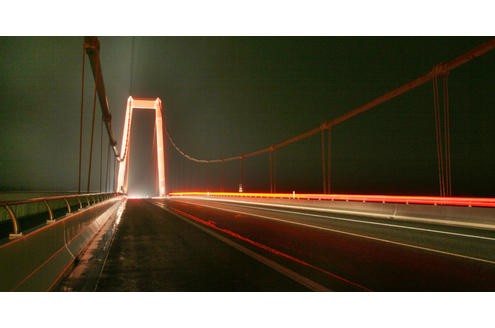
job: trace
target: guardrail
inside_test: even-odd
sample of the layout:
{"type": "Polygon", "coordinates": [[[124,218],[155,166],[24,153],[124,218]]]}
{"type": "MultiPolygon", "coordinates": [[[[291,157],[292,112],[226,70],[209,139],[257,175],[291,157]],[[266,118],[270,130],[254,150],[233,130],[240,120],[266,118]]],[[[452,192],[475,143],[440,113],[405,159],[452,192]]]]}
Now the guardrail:
{"type": "Polygon", "coordinates": [[[111,198],[117,195],[116,193],[89,193],[87,194],[78,194],[43,197],[33,198],[24,200],[8,201],[0,202],[0,239],[7,238],[12,239],[21,238],[24,232],[28,232],[46,224],[51,224],[69,214],[111,198]]]}
{"type": "MultiPolygon", "coordinates": [[[[45,207],[45,214],[40,216],[46,219],[48,210],[45,200],[52,212],[54,223],[39,225],[20,237],[0,243],[0,291],[48,291],[52,289],[76,262],[81,253],[96,234],[112,217],[115,221],[122,213],[125,202],[125,197],[119,194],[105,194],[67,195],[4,203],[0,205],[12,207],[16,205],[37,204],[45,207]],[[58,218],[53,206],[57,202],[65,205],[66,216],[58,218]]],[[[22,219],[16,218],[22,223],[22,219]]]]}

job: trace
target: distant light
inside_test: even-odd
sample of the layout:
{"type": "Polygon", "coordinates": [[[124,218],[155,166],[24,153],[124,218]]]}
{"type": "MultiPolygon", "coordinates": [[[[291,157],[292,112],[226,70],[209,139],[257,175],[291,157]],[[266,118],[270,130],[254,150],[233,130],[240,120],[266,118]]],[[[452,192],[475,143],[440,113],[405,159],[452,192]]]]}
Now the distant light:
{"type": "Polygon", "coordinates": [[[133,194],[128,194],[128,198],[131,199],[138,199],[149,198],[149,195],[145,194],[137,193],[131,193],[133,194]]]}

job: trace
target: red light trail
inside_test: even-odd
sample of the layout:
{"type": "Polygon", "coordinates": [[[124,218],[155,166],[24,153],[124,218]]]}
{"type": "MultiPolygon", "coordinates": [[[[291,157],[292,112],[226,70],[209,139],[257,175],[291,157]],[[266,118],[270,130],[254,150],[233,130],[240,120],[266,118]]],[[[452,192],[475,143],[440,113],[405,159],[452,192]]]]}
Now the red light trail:
{"type": "Polygon", "coordinates": [[[172,192],[168,196],[190,196],[213,197],[241,197],[290,199],[305,200],[319,200],[365,202],[386,203],[416,204],[431,205],[461,206],[476,207],[495,207],[495,198],[458,197],[421,196],[387,195],[363,195],[341,194],[308,194],[286,193],[247,193],[225,192],[206,192],[194,191],[192,192],[172,192]]]}

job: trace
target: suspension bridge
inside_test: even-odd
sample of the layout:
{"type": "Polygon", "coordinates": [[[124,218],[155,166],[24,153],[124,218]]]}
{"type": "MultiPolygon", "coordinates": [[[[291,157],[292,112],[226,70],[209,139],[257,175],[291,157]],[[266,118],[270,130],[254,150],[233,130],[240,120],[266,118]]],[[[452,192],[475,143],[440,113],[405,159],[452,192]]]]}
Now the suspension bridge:
{"type": "Polygon", "coordinates": [[[457,196],[452,174],[449,73],[495,50],[495,38],[436,66],[432,70],[386,93],[300,134],[256,150],[220,158],[199,158],[188,153],[174,138],[168,125],[166,106],[161,98],[128,97],[120,150],[113,130],[100,59],[100,41],[95,37],[86,37],[83,44],[77,193],[0,202],[0,259],[1,267],[0,290],[9,291],[365,291],[495,291],[495,198],[457,196]],[[432,140],[436,150],[437,195],[344,194],[335,190],[332,177],[340,175],[333,166],[333,130],[340,125],[430,82],[433,98],[432,108],[435,128],[432,140]],[[137,110],[154,112],[154,128],[152,144],[155,185],[155,195],[133,197],[129,183],[131,166],[133,114],[137,110]],[[318,172],[304,173],[319,178],[319,188],[306,193],[281,187],[285,178],[279,171],[281,152],[290,146],[304,141],[318,144],[318,172]],[[93,80],[92,119],[86,187],[83,180],[83,124],[86,63],[89,59],[93,80]],[[103,155],[103,131],[100,135],[99,193],[92,192],[91,184],[96,107],[101,108],[101,130],[105,127],[108,140],[108,151],[103,155]],[[252,190],[247,174],[247,161],[254,158],[265,158],[266,190],[252,190]],[[184,161],[200,167],[193,175],[168,161],[172,151],[184,161]],[[225,176],[233,165],[236,172],[235,184],[225,176]],[[204,181],[211,182],[205,189],[204,181]]]}

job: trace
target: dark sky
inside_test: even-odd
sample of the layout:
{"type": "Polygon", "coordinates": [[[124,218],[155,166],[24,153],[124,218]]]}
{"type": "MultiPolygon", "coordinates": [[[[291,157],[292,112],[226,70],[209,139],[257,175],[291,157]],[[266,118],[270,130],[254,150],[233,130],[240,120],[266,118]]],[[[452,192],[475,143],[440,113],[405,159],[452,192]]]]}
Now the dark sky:
{"type": "MultiPolygon", "coordinates": [[[[484,37],[160,37],[101,37],[102,68],[116,137],[120,146],[126,98],[130,95],[138,97],[160,97],[164,103],[166,123],[177,144],[192,156],[207,159],[224,157],[252,151],[276,143],[317,126],[322,122],[336,117],[430,70],[437,63],[450,60],[489,39],[484,37]]],[[[79,125],[82,37],[1,37],[0,45],[0,190],[76,190],[79,147],[79,125]]],[[[432,87],[430,83],[336,127],[332,131],[332,188],[335,193],[438,194],[438,188],[432,87]]],[[[490,53],[451,72],[449,80],[450,93],[453,194],[458,195],[495,196],[495,155],[493,149],[495,138],[495,104],[494,91],[495,53],[490,53]]],[[[277,191],[321,191],[320,139],[317,135],[277,152],[277,191]]],[[[168,191],[188,189],[217,190],[221,188],[235,190],[239,181],[239,162],[207,167],[189,163],[168,146],[168,191]]],[[[130,193],[153,193],[154,168],[149,162],[152,156],[153,117],[145,113],[135,115],[131,161],[130,193]]],[[[267,154],[245,161],[246,191],[269,190],[267,154]]],[[[85,133],[83,181],[86,186],[92,93],[92,83],[87,64],[86,78],[85,133]]],[[[92,189],[99,189],[100,119],[96,125],[92,189]]]]}

